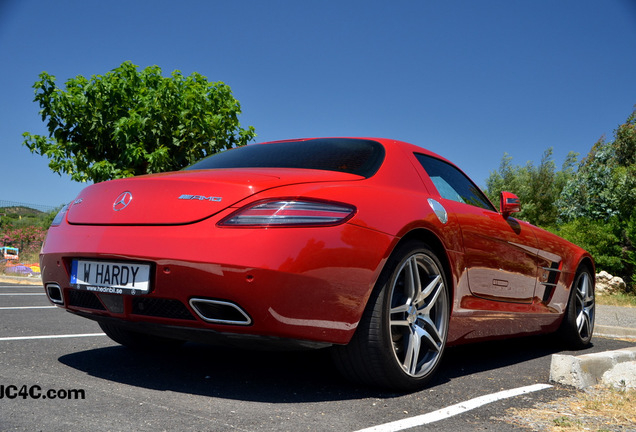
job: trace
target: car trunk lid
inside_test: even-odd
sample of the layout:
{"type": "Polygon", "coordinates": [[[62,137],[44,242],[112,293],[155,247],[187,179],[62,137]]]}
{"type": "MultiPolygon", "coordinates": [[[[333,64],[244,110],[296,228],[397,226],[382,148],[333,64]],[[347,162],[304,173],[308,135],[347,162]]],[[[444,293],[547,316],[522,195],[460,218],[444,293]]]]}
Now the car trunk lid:
{"type": "Polygon", "coordinates": [[[364,177],[340,172],[300,169],[226,169],[183,171],[143,176],[97,183],[86,188],[79,194],[70,207],[67,218],[69,223],[87,225],[176,225],[192,223],[209,217],[233,205],[242,200],[265,190],[280,186],[303,183],[361,180],[364,177]]]}

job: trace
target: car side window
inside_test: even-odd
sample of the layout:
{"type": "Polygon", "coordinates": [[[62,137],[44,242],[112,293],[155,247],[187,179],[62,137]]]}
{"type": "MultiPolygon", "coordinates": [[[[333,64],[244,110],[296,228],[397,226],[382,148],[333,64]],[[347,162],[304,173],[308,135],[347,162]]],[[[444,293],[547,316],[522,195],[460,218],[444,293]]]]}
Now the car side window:
{"type": "Polygon", "coordinates": [[[479,207],[487,210],[496,211],[490,202],[476,185],[464,174],[454,166],[442,160],[427,155],[415,153],[415,156],[431,179],[438,191],[441,197],[450,200],[479,207]]]}

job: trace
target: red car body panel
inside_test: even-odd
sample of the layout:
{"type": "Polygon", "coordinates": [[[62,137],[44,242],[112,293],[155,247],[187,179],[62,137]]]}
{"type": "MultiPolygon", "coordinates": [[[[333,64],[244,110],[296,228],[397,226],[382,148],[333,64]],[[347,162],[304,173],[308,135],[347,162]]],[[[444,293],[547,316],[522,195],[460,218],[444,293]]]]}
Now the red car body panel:
{"type": "Polygon", "coordinates": [[[347,344],[353,335],[369,298],[392,251],[406,238],[420,238],[431,244],[441,254],[451,286],[452,302],[448,344],[556,330],[562,319],[575,273],[582,261],[594,266],[590,256],[582,249],[550,233],[495,211],[443,198],[415,155],[420,154],[451,163],[420,147],[398,141],[369,138],[383,145],[386,154],[379,170],[369,177],[342,172],[291,168],[242,168],[184,171],[100,183],[87,187],[70,205],[65,220],[50,229],[40,255],[44,287],[59,286],[63,301],[54,302],[70,311],[94,319],[113,319],[133,325],[209,332],[213,334],[253,336],[323,344],[347,344]],[[218,226],[220,222],[248,204],[272,198],[326,201],[354,206],[356,212],[344,223],[332,226],[255,228],[218,226]],[[76,258],[125,262],[141,262],[151,264],[151,291],[143,296],[79,292],[71,283],[71,262],[76,258]],[[237,304],[250,318],[249,325],[224,324],[202,320],[189,302],[196,297],[237,304]],[[178,302],[186,315],[146,314],[153,300],[178,302]],[[133,198],[126,209],[114,210],[115,201],[122,192],[130,192],[133,198]],[[432,199],[446,209],[449,218],[444,224],[427,200],[432,199]],[[79,295],[93,300],[72,300],[79,295]]]}

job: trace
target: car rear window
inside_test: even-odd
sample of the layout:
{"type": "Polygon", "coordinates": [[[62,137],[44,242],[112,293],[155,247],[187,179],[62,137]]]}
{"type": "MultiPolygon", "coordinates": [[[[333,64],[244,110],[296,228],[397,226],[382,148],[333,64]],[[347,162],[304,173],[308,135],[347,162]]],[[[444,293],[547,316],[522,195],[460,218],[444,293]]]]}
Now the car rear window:
{"type": "Polygon", "coordinates": [[[384,146],[373,140],[330,138],[328,139],[316,139],[297,141],[284,141],[265,144],[255,144],[236,148],[212,155],[186,168],[186,170],[214,169],[225,168],[297,168],[314,169],[349,173],[369,178],[375,174],[383,162],[385,154],[384,146]]]}

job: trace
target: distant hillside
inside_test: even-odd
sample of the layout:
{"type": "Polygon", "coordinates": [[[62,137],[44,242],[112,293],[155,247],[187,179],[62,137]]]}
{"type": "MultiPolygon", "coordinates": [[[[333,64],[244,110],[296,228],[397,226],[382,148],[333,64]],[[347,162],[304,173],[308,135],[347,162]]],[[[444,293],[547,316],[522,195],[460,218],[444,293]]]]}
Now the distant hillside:
{"type": "Polygon", "coordinates": [[[32,208],[24,206],[13,206],[9,207],[0,207],[0,214],[4,213],[4,214],[8,215],[25,216],[37,216],[45,214],[45,212],[32,208]]]}
{"type": "Polygon", "coordinates": [[[52,206],[11,201],[1,200],[0,198],[0,214],[4,214],[8,216],[32,216],[36,217],[53,211],[62,207],[61,206],[57,208],[52,206]]]}

